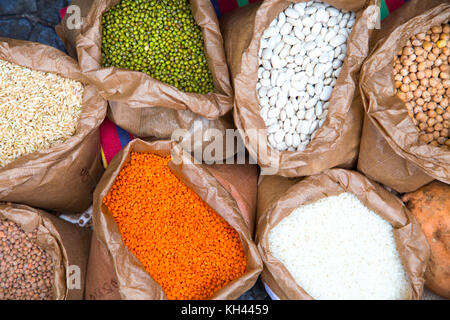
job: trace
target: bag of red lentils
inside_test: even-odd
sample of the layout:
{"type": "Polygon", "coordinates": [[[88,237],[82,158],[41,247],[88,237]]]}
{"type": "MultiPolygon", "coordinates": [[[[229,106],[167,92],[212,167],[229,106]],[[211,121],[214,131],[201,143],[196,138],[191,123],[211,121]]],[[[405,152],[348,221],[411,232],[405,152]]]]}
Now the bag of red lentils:
{"type": "MultiPolygon", "coordinates": [[[[54,104],[49,104],[50,94],[43,94],[51,89],[58,91],[64,85],[64,92],[75,93],[74,85],[70,86],[66,85],[68,80],[76,80],[84,86],[80,104],[81,108],[78,120],[74,125],[74,133],[61,143],[53,144],[48,148],[32,152],[27,150],[37,145],[44,145],[41,140],[53,142],[52,129],[47,122],[40,125],[44,128],[27,128],[22,130],[30,130],[32,137],[25,141],[17,140],[13,146],[18,149],[12,153],[8,147],[12,143],[2,136],[2,156],[1,163],[7,163],[0,168],[0,201],[9,201],[29,205],[47,210],[68,213],[77,213],[85,211],[91,205],[93,191],[103,172],[101,161],[99,135],[98,128],[105,116],[107,105],[105,100],[100,97],[96,88],[81,72],[76,61],[59,50],[42,44],[4,38],[0,38],[0,61],[4,60],[12,71],[3,84],[7,86],[1,89],[1,103],[10,103],[11,107],[1,117],[10,122],[15,131],[21,134],[19,125],[27,124],[32,118],[21,109],[22,103],[36,103],[36,110],[41,112],[43,118],[52,120],[51,125],[72,124],[67,119],[72,113],[62,113],[56,121],[53,112],[61,112],[48,109],[45,114],[42,107],[37,109],[37,104],[46,103],[50,109],[54,104]],[[14,76],[26,88],[26,81],[33,81],[33,88],[26,93],[36,96],[19,101],[25,95],[17,94],[21,89],[17,86],[9,85],[14,76]],[[43,72],[49,72],[47,76],[39,75],[44,80],[49,79],[47,84],[33,80],[38,76],[26,77],[28,70],[21,67],[43,72]],[[63,77],[57,82],[51,74],[63,77]],[[12,74],[19,70],[20,74],[12,74]],[[12,97],[10,102],[8,94],[12,97]],[[19,158],[16,154],[22,154],[19,158]],[[12,117],[14,121],[7,118],[12,117]],[[15,159],[10,158],[15,155],[15,159]]],[[[74,98],[60,95],[68,107],[74,105],[74,98]]],[[[58,129],[57,134],[63,131],[64,127],[58,129]]],[[[10,139],[17,139],[13,135],[10,139]]]]}
{"type": "MultiPolygon", "coordinates": [[[[204,165],[203,167],[210,172],[231,195],[236,201],[247,225],[252,236],[255,228],[256,208],[256,199],[257,181],[259,170],[256,165],[246,164],[216,164],[212,165],[204,165]]],[[[115,272],[112,260],[105,247],[94,235],[91,244],[90,254],[86,280],[86,299],[91,300],[114,300],[121,299],[119,291],[117,276],[115,272]]]]}
{"type": "Polygon", "coordinates": [[[358,165],[358,169],[369,177],[390,187],[399,192],[408,192],[413,191],[435,179],[450,184],[450,150],[447,146],[432,145],[441,139],[443,144],[448,138],[450,110],[448,106],[449,80],[442,79],[439,89],[432,86],[432,81],[439,83],[442,75],[434,74],[434,68],[444,74],[446,65],[448,75],[449,62],[448,53],[450,44],[442,42],[438,45],[447,48],[447,61],[442,61],[441,56],[445,52],[437,48],[437,39],[430,39],[439,36],[426,33],[434,27],[444,33],[441,25],[450,21],[450,6],[447,1],[419,1],[410,1],[383,22],[382,29],[377,36],[376,45],[361,69],[360,88],[363,98],[365,114],[358,165]],[[407,59],[403,55],[398,63],[393,60],[398,54],[409,53],[408,49],[403,49],[411,37],[419,35],[411,45],[414,59],[407,59]],[[430,53],[423,47],[426,41],[434,47],[430,53]],[[433,65],[435,60],[440,60],[442,64],[433,65]],[[403,100],[396,95],[397,87],[403,100]],[[424,53],[430,56],[431,61],[424,57],[424,53]],[[405,68],[404,63],[411,66],[405,68]],[[442,94],[435,95],[439,90],[442,94]],[[395,76],[392,72],[399,72],[395,76]],[[427,76],[429,71],[431,78],[427,76]]]}
{"type": "MultiPolygon", "coordinates": [[[[267,137],[266,124],[261,112],[257,87],[260,66],[258,53],[262,36],[273,20],[291,4],[300,4],[307,1],[272,0],[259,2],[234,11],[223,19],[221,26],[225,41],[225,49],[232,76],[235,95],[234,119],[237,128],[241,130],[246,147],[262,168],[276,169],[276,174],[284,176],[303,176],[317,173],[336,166],[351,167],[356,164],[360,140],[362,121],[361,99],[357,87],[360,68],[369,51],[369,42],[379,16],[380,0],[363,0],[351,1],[345,0],[323,1],[339,9],[347,10],[356,13],[356,19],[347,40],[346,56],[329,100],[326,119],[303,151],[283,149],[283,151],[273,147],[267,137]]],[[[306,117],[297,115],[298,120],[306,117]]],[[[294,31],[302,30],[295,26],[294,31]]],[[[300,130],[307,136],[307,131],[300,130]]],[[[301,136],[297,127],[296,132],[301,136]]]]}
{"type": "Polygon", "coordinates": [[[92,79],[99,89],[102,96],[109,101],[108,117],[119,126],[137,137],[143,138],[156,137],[160,139],[170,138],[174,130],[179,128],[188,130],[187,136],[193,135],[194,123],[201,124],[203,130],[210,129],[216,129],[225,133],[225,129],[233,128],[232,117],[230,111],[233,106],[233,92],[230,82],[223,46],[223,41],[218,22],[213,6],[209,0],[190,0],[193,15],[202,32],[207,63],[212,75],[214,86],[214,91],[207,94],[190,93],[181,91],[174,86],[162,82],[153,78],[145,73],[113,67],[102,68],[102,15],[119,2],[119,0],[96,1],[82,0],[74,0],[70,5],[79,7],[83,22],[81,28],[75,28],[71,25],[77,12],[65,16],[61,24],[57,28],[58,33],[69,52],[76,53],[82,70],[92,79]]]}
{"type": "MultiPolygon", "coordinates": [[[[95,192],[93,223],[95,235],[107,252],[112,261],[122,299],[167,299],[166,293],[162,288],[174,277],[183,276],[175,269],[178,264],[187,262],[179,261],[170,264],[169,270],[153,262],[157,260],[166,261],[171,255],[145,262],[137,258],[140,251],[133,243],[133,233],[143,232],[139,237],[142,244],[154,253],[169,242],[168,238],[154,240],[159,236],[152,233],[158,226],[142,220],[144,216],[151,215],[155,221],[159,221],[159,215],[165,212],[174,212],[172,218],[188,228],[196,217],[210,217],[201,222],[197,221],[195,228],[199,228],[195,233],[201,237],[206,232],[226,229],[230,236],[223,239],[223,246],[229,246],[226,254],[233,254],[226,259],[233,264],[225,274],[232,276],[213,289],[208,287],[203,292],[194,285],[188,288],[168,293],[170,299],[179,299],[178,293],[189,296],[195,292],[200,295],[195,297],[202,299],[236,299],[254,285],[263,267],[248,226],[240,208],[246,211],[245,206],[239,206],[233,196],[233,191],[229,192],[203,165],[198,164],[178,146],[169,141],[157,141],[148,143],[138,139],[133,141],[117,155],[109,165],[95,192]],[[128,220],[127,215],[122,215],[114,192],[126,192],[136,187],[135,181],[145,181],[136,176],[128,181],[127,174],[133,175],[140,172],[148,176],[146,192],[154,193],[143,196],[137,188],[134,197],[144,202],[138,207],[145,211],[145,215],[128,220]],[[170,201],[171,193],[167,194],[150,185],[158,182],[173,187],[174,198],[170,201]],[[179,197],[190,203],[185,209],[177,210],[178,206],[183,206],[179,197]],[[171,207],[166,209],[159,206],[169,200],[171,207]],[[189,217],[190,208],[195,208],[199,212],[189,217]],[[164,171],[157,173],[148,172],[159,167],[164,171]],[[158,279],[159,283],[150,276],[151,271],[158,279]],[[175,216],[176,212],[184,212],[183,216],[175,216]],[[155,213],[147,212],[155,209],[155,213]]],[[[210,263],[229,264],[222,262],[214,262],[204,256],[191,257],[192,253],[187,249],[186,254],[195,266],[204,259],[205,272],[195,269],[200,278],[196,283],[204,283],[202,277],[213,272],[209,268],[210,263]]],[[[182,239],[185,234],[193,234],[187,230],[175,232],[181,236],[177,242],[177,251],[186,246],[182,239]]],[[[125,206],[134,206],[125,195],[120,196],[125,206]]],[[[215,234],[202,241],[211,242],[217,243],[215,234]]],[[[140,213],[129,207],[128,212],[140,213]]],[[[193,247],[197,247],[194,241],[189,241],[193,247]]],[[[160,249],[169,252],[170,248],[160,249]]],[[[168,227],[171,223],[162,223],[168,227]]],[[[219,250],[226,248],[219,245],[219,250]]],[[[230,173],[222,174],[222,178],[230,173]]]]}
{"type": "Polygon", "coordinates": [[[257,229],[255,241],[264,263],[264,268],[261,277],[270,296],[274,299],[310,300],[313,296],[319,299],[348,299],[349,289],[352,299],[378,299],[375,294],[381,294],[385,298],[397,290],[396,299],[420,299],[423,291],[425,270],[429,259],[430,252],[428,244],[419,224],[414,217],[399,199],[378,184],[371,181],[358,172],[341,169],[330,169],[318,175],[296,179],[277,176],[261,176],[258,188],[257,229]],[[398,252],[397,259],[399,267],[395,267],[391,255],[394,250],[398,252]],[[381,255],[372,256],[378,246],[373,243],[378,243],[383,247],[381,255]],[[374,291],[368,290],[371,282],[378,288],[374,291]],[[388,282],[393,279],[398,280],[399,287],[388,282]],[[387,292],[379,293],[383,288],[379,283],[384,283],[387,292]],[[320,201],[329,201],[327,209],[320,201]],[[378,217],[374,217],[373,212],[385,221],[377,221],[378,217]],[[358,270],[370,270],[370,275],[365,271],[359,274],[358,270]],[[391,250],[388,243],[396,247],[391,250]],[[384,271],[380,271],[379,266],[383,266],[384,271]],[[351,235],[359,232],[361,236],[351,235]],[[342,215],[333,220],[335,215],[342,215]],[[340,228],[345,229],[344,235],[340,228]]]}
{"type": "MultiPolygon", "coordinates": [[[[10,284],[10,289],[13,285],[17,290],[2,291],[5,287],[0,286],[0,299],[15,299],[4,295],[9,294],[15,294],[17,299],[24,299],[25,295],[41,289],[41,293],[45,292],[46,296],[38,299],[75,300],[84,300],[85,280],[91,234],[90,230],[80,228],[46,212],[22,205],[7,203],[0,203],[0,253],[4,254],[9,245],[15,245],[14,249],[17,255],[9,253],[0,259],[0,282],[7,281],[13,268],[9,267],[13,265],[18,268],[23,266],[22,262],[26,259],[30,269],[34,268],[33,273],[40,274],[43,278],[34,277],[33,279],[10,284]],[[30,250],[41,259],[35,262],[30,259],[30,250]],[[50,265],[45,270],[42,266],[46,258],[50,265]],[[1,262],[7,262],[9,266],[5,266],[7,270],[2,270],[1,262]],[[26,244],[25,252],[20,248],[26,244]],[[21,239],[21,241],[13,241],[13,239],[21,239]],[[10,225],[5,226],[5,222],[10,225]]],[[[16,270],[23,274],[27,277],[27,271],[16,270]]]]}

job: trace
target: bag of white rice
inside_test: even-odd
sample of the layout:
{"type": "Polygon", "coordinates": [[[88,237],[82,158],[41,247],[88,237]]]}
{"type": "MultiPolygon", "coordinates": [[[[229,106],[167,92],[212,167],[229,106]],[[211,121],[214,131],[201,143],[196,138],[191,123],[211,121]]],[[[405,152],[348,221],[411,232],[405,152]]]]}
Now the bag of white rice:
{"type": "Polygon", "coordinates": [[[424,274],[429,257],[429,247],[418,223],[401,201],[382,187],[356,172],[340,169],[331,169],[319,175],[304,178],[290,179],[274,176],[265,176],[260,180],[258,190],[258,218],[256,242],[264,263],[264,269],[261,277],[270,296],[274,299],[326,299],[352,300],[356,299],[385,300],[419,299],[423,293],[424,274]]]}

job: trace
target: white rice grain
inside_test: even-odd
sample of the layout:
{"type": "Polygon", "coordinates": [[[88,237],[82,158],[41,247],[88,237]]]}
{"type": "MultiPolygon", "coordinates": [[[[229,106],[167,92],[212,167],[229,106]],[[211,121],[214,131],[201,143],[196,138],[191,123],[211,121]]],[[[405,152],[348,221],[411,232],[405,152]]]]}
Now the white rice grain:
{"type": "Polygon", "coordinates": [[[310,295],[316,299],[407,299],[411,289],[407,275],[403,267],[396,245],[391,224],[363,205],[357,197],[350,193],[343,193],[337,196],[330,196],[308,205],[301,206],[295,210],[269,232],[269,244],[272,255],[283,263],[299,285],[310,295]]]}

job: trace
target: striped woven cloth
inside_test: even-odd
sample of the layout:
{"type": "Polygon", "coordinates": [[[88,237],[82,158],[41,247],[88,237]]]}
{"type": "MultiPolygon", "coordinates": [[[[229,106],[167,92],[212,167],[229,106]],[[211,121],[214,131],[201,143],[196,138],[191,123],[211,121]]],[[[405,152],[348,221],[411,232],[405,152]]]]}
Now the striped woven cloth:
{"type": "MultiPolygon", "coordinates": [[[[106,119],[100,128],[100,132],[102,149],[102,160],[105,167],[120,150],[127,145],[127,143],[133,139],[133,136],[117,126],[108,119],[106,119]]],[[[258,2],[260,0],[211,0],[216,12],[219,17],[225,13],[254,2],[258,2]]],[[[381,0],[381,19],[386,18],[388,14],[398,8],[408,0],[381,0]]]]}

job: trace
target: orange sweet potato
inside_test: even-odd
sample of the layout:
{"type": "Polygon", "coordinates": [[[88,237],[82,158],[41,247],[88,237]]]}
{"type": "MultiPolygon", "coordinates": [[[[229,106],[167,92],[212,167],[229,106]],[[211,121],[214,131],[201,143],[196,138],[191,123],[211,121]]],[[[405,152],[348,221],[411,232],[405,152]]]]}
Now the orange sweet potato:
{"type": "Polygon", "coordinates": [[[430,290],[439,295],[450,299],[450,185],[435,181],[411,193],[405,194],[402,199],[413,214],[418,220],[430,246],[431,252],[430,260],[425,275],[426,285],[430,290]]]}

